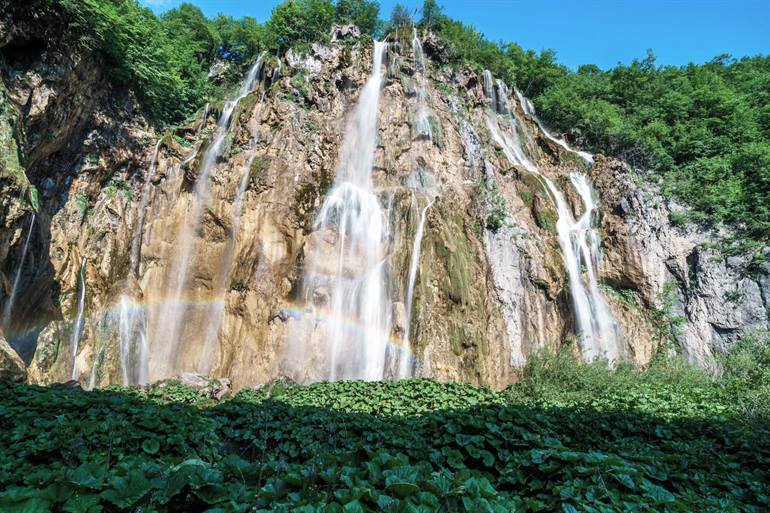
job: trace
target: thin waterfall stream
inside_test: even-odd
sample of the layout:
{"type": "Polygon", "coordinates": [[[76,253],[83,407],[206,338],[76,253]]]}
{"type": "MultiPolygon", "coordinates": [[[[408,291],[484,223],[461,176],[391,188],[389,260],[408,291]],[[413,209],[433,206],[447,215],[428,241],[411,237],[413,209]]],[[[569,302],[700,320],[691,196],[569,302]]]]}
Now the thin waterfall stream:
{"type": "Polygon", "coordinates": [[[131,271],[135,276],[139,274],[139,268],[141,260],[141,251],[146,215],[151,189],[152,181],[155,175],[160,147],[163,139],[160,139],[155,145],[151,159],[150,166],[145,176],[145,180],[139,205],[137,211],[138,217],[132,240],[130,260],[130,265],[131,271]]]}
{"type": "Polygon", "coordinates": [[[413,26],[413,33],[412,46],[416,68],[417,82],[417,87],[416,91],[418,103],[415,122],[417,135],[431,140],[433,139],[433,131],[431,126],[429,113],[427,105],[427,99],[428,101],[425,72],[426,70],[422,45],[418,36],[417,28],[413,26]]]}
{"type": "Polygon", "coordinates": [[[409,343],[410,339],[413,310],[414,288],[419,267],[422,241],[424,234],[425,224],[428,211],[435,201],[435,197],[422,209],[418,226],[413,243],[412,251],[407,282],[407,289],[405,309],[406,313],[406,320],[403,344],[404,351],[399,360],[399,366],[398,377],[402,379],[408,378],[411,374],[412,370],[411,368],[410,347],[409,343]]]}
{"type": "Polygon", "coordinates": [[[87,259],[84,258],[81,264],[79,274],[79,296],[76,317],[72,330],[71,343],[72,367],[71,380],[78,380],[76,360],[81,334],[83,328],[85,304],[86,290],[85,270],[87,259]]]}
{"type": "Polygon", "coordinates": [[[146,326],[147,322],[145,310],[134,303],[128,295],[124,294],[120,298],[120,304],[118,314],[119,338],[119,350],[121,369],[121,374],[124,386],[135,385],[144,385],[149,381],[148,370],[148,349],[146,337],[146,326]]]}
{"type": "MultiPolygon", "coordinates": [[[[556,205],[558,216],[556,227],[559,242],[569,278],[570,293],[574,310],[576,327],[583,356],[587,361],[605,357],[610,362],[616,362],[620,355],[620,338],[618,326],[610,307],[600,292],[597,271],[601,255],[601,242],[596,223],[598,216],[598,204],[596,200],[596,193],[588,176],[577,171],[570,173],[570,182],[580,197],[583,205],[583,214],[576,220],[563,193],[552,180],[540,172],[537,166],[527,157],[516,129],[515,118],[512,128],[512,137],[503,132],[497,121],[497,114],[516,118],[507,100],[507,89],[498,83],[497,91],[493,85],[491,73],[487,70],[484,74],[484,90],[492,108],[486,120],[493,138],[501,147],[506,157],[512,164],[521,166],[540,177],[556,205]]],[[[550,134],[536,117],[531,103],[517,91],[523,112],[533,118],[547,137],[567,150],[579,155],[591,164],[594,160],[590,154],[574,150],[564,141],[550,134]]]]}
{"type": "Polygon", "coordinates": [[[29,228],[25,240],[22,251],[21,258],[17,266],[9,297],[4,306],[2,321],[2,328],[7,329],[10,327],[14,304],[17,296],[21,277],[27,254],[36,218],[36,214],[33,212],[29,228]]]}

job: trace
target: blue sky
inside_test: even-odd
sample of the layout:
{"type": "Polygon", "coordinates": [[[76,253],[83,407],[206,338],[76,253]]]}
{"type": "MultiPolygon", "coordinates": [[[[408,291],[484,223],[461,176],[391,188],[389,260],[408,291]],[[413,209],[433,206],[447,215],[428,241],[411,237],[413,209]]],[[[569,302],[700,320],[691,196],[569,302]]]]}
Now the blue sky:
{"type": "MultiPolygon", "coordinates": [[[[585,63],[594,63],[605,69],[620,62],[627,63],[636,57],[644,57],[647,48],[652,48],[658,58],[658,63],[679,65],[691,62],[703,63],[719,54],[728,53],[735,56],[770,54],[770,0],[475,0],[438,0],[447,15],[474,26],[492,40],[514,41],[524,47],[539,50],[547,48],[555,48],[559,61],[573,68],[585,63]]],[[[263,22],[280,0],[187,0],[197,5],[209,16],[223,13],[237,17],[249,15],[263,22]]],[[[183,0],[139,0],[159,12],[179,4],[183,0]]],[[[380,0],[381,16],[386,18],[398,0],[380,0]]],[[[401,2],[411,8],[419,8],[423,0],[407,0],[401,2]]]]}

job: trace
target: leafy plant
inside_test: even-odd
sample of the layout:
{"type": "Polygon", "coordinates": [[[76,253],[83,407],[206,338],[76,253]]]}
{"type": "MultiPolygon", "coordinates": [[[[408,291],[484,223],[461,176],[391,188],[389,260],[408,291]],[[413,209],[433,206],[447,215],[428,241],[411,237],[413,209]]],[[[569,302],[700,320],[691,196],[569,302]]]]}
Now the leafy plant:
{"type": "Polygon", "coordinates": [[[678,358],[656,360],[646,372],[622,365],[612,370],[603,362],[587,364],[565,353],[534,356],[526,367],[521,382],[500,393],[459,383],[440,383],[423,379],[392,382],[339,382],[300,386],[282,379],[216,404],[174,381],[145,389],[112,387],[105,391],[83,392],[63,388],[0,383],[0,508],[4,511],[133,511],[149,509],[158,511],[359,512],[444,511],[448,512],[575,511],[763,511],[769,506],[766,490],[770,484],[767,409],[750,418],[735,405],[734,396],[762,386],[769,359],[763,358],[759,371],[743,359],[717,381],[678,358]]]}

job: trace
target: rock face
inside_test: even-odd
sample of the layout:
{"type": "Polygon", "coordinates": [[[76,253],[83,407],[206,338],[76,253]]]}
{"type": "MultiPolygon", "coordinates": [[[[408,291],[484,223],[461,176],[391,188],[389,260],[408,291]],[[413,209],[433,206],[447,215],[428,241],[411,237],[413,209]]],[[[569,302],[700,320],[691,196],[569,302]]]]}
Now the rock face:
{"type": "Polygon", "coordinates": [[[8,344],[0,330],[0,381],[11,381],[22,382],[26,380],[27,374],[24,363],[12,347],[8,344]]]}
{"type": "MultiPolygon", "coordinates": [[[[330,46],[314,45],[306,56],[290,52],[278,64],[263,65],[258,86],[235,105],[228,130],[213,153],[222,106],[212,106],[204,120],[161,136],[143,120],[130,94],[108,83],[94,57],[67,42],[64,28],[41,49],[42,26],[16,23],[19,13],[4,8],[0,45],[2,91],[14,125],[24,129],[3,143],[18,145],[25,157],[23,172],[13,175],[6,164],[0,181],[0,291],[6,304],[34,207],[30,184],[38,191],[39,213],[7,333],[9,340],[29,361],[29,380],[38,383],[65,382],[73,375],[85,386],[143,383],[190,373],[229,378],[235,390],[294,373],[298,356],[288,350],[298,315],[306,310],[302,288],[307,255],[323,236],[313,222],[334,177],[346,124],[371,67],[372,44],[350,27],[336,28],[330,46]],[[84,320],[81,331],[73,330],[79,313],[84,320]],[[24,63],[13,59],[25,47],[24,63]]],[[[408,329],[415,375],[466,381],[499,389],[514,381],[527,356],[539,349],[579,343],[564,261],[556,235],[554,201],[539,178],[521,166],[511,164],[489,130],[483,77],[468,68],[439,68],[448,50],[430,33],[426,38],[426,95],[418,95],[417,69],[409,40],[390,44],[386,58],[387,75],[380,96],[373,182],[389,228],[385,266],[392,308],[390,341],[395,348],[403,344],[408,329]],[[421,214],[427,207],[411,315],[405,311],[410,263],[421,214]],[[418,96],[426,103],[433,138],[425,138],[417,129],[418,96]]],[[[725,351],[749,329],[768,329],[769,254],[751,262],[712,250],[718,235],[672,226],[669,207],[654,189],[636,184],[633,171],[614,159],[598,157],[592,168],[546,136],[512,96],[509,105],[525,152],[565,193],[577,216],[581,203],[567,182],[570,171],[589,172],[598,192],[603,254],[599,271],[604,293],[623,331],[623,355],[643,366],[666,335],[675,335],[689,358],[706,365],[713,351],[725,351]]],[[[322,265],[336,266],[335,254],[328,254],[322,265]]]]}

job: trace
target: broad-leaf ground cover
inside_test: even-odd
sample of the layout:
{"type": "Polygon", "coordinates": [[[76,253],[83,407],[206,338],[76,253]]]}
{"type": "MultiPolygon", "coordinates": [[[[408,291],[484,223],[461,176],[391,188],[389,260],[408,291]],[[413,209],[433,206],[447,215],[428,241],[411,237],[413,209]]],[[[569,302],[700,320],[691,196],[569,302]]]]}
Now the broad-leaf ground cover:
{"type": "Polygon", "coordinates": [[[767,354],[754,353],[749,360],[744,353],[725,366],[725,377],[715,380],[675,359],[660,359],[645,373],[622,367],[613,372],[601,364],[580,364],[563,355],[532,359],[521,382],[500,393],[467,385],[419,380],[377,383],[347,382],[301,386],[277,382],[215,404],[183,386],[86,392],[64,388],[0,384],[0,508],[3,512],[223,511],[294,512],[442,512],[583,511],[760,512],[770,510],[770,426],[762,393],[768,387],[767,354]]]}

